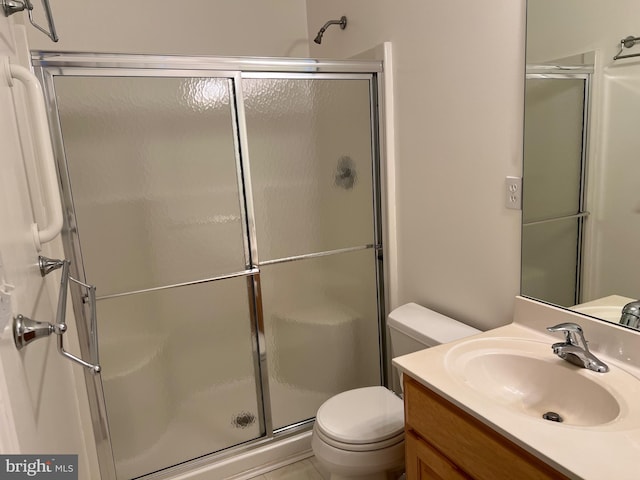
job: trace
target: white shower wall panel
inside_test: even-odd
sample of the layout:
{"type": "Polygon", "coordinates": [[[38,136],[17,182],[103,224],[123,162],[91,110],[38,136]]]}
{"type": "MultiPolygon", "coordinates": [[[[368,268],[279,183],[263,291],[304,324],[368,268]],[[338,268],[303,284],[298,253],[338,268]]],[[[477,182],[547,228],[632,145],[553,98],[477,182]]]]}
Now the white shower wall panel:
{"type": "Polygon", "coordinates": [[[640,224],[637,219],[640,214],[640,197],[636,181],[640,174],[640,165],[637,160],[640,149],[640,137],[637,133],[638,115],[640,108],[640,66],[636,63],[614,65],[605,70],[603,81],[604,92],[602,114],[601,155],[602,163],[598,172],[598,200],[591,218],[593,233],[591,242],[594,254],[592,270],[590,299],[603,297],[612,294],[637,298],[640,287],[638,272],[640,268],[640,259],[637,254],[637,240],[640,236],[640,224]]]}

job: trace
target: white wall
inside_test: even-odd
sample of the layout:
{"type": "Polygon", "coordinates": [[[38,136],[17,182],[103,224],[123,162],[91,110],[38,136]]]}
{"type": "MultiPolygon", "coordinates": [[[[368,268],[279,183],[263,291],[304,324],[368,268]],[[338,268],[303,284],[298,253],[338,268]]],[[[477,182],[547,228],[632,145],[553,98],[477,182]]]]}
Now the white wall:
{"type": "Polygon", "coordinates": [[[350,57],[385,41],[392,41],[394,60],[397,198],[399,303],[414,301],[431,307],[480,328],[492,328],[511,321],[514,298],[520,287],[520,213],[504,208],[504,176],[521,174],[522,154],[522,121],[524,70],[524,1],[492,0],[483,2],[402,0],[396,3],[379,0],[307,0],[308,28],[311,38],[325,21],[346,15],[350,21],[344,32],[333,26],[327,31],[320,46],[311,44],[311,57],[350,57]]]}
{"type": "MultiPolygon", "coordinates": [[[[187,2],[176,2],[149,0],[126,1],[122,0],[101,1],[97,0],[53,0],[51,4],[60,41],[55,45],[44,35],[29,26],[29,39],[31,49],[94,52],[178,54],[241,56],[283,56],[306,57],[308,53],[305,3],[298,0],[272,0],[266,1],[244,0],[191,0],[187,2]]],[[[37,16],[42,25],[46,25],[45,20],[37,16]]],[[[36,2],[35,10],[40,10],[40,3],[36,2]]]]}
{"type": "MultiPolygon", "coordinates": [[[[21,86],[10,87],[3,70],[0,80],[0,143],[2,147],[0,158],[0,282],[0,291],[10,295],[2,295],[2,314],[0,319],[0,452],[5,453],[19,453],[42,454],[63,453],[79,455],[79,478],[97,478],[97,462],[83,379],[82,367],[71,363],[57,352],[55,335],[31,344],[19,352],[14,346],[11,318],[19,313],[40,321],[54,322],[55,316],[58,286],[53,274],[41,279],[37,266],[38,252],[34,245],[31,230],[34,212],[40,221],[44,219],[37,194],[38,184],[34,176],[25,176],[25,163],[29,162],[32,150],[24,99],[20,92],[21,86]]],[[[14,31],[13,19],[0,16],[0,62],[28,65],[23,48],[25,35],[19,30],[14,31]]],[[[69,330],[65,335],[65,347],[74,353],[79,351],[73,315],[68,314],[69,330]]],[[[63,256],[61,243],[57,240],[45,246],[42,254],[54,258],[63,256]]]]}
{"type": "MultiPolygon", "coordinates": [[[[601,51],[606,64],[612,62],[612,57],[618,52],[620,39],[630,35],[636,36],[640,33],[637,20],[640,13],[640,4],[635,0],[615,0],[615,2],[603,2],[599,0],[564,0],[560,3],[556,0],[529,0],[528,6],[527,57],[528,63],[542,63],[591,51],[601,51]]],[[[633,50],[639,51],[640,45],[633,50]]]]}

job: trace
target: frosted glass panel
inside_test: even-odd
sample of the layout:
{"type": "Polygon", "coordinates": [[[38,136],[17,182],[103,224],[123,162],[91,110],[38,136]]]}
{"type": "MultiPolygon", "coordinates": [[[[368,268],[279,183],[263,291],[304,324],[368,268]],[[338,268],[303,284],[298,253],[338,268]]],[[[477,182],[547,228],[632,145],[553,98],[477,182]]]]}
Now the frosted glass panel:
{"type": "Polygon", "coordinates": [[[578,219],[568,219],[538,224],[526,224],[580,213],[582,171],[585,80],[566,78],[528,78],[526,82],[526,95],[523,182],[522,282],[522,294],[563,306],[575,305],[578,285],[580,245],[580,225],[578,219]]]}
{"type": "Polygon", "coordinates": [[[66,158],[68,165],[86,274],[90,282],[97,285],[99,296],[190,281],[242,270],[245,265],[230,97],[229,79],[208,78],[81,77],[54,77],[66,158]]]}
{"type": "Polygon", "coordinates": [[[266,336],[269,359],[269,383],[274,429],[313,417],[321,404],[335,394],[353,388],[380,384],[378,329],[376,293],[375,252],[370,249],[361,251],[270,265],[262,268],[262,293],[266,336]]]}
{"type": "Polygon", "coordinates": [[[527,222],[578,213],[579,209],[582,157],[585,81],[581,79],[526,79],[526,93],[524,170],[523,222],[527,222]]]}
{"type": "Polygon", "coordinates": [[[118,479],[129,479],[261,436],[258,406],[246,278],[226,280],[102,300],[98,302],[100,357],[105,398],[118,479]]]}
{"type": "Polygon", "coordinates": [[[560,221],[524,226],[522,241],[522,294],[562,306],[573,306],[576,302],[576,284],[578,252],[578,219],[569,219],[560,221]]]}
{"type": "Polygon", "coordinates": [[[243,79],[244,92],[259,255],[261,261],[374,243],[373,216],[371,124],[369,80],[363,80],[243,79]]]}

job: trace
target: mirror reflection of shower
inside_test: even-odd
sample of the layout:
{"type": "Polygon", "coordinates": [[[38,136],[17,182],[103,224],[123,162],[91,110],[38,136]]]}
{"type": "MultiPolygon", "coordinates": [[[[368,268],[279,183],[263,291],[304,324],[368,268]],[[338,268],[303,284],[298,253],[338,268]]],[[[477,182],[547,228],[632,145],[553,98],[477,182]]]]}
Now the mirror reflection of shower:
{"type": "Polygon", "coordinates": [[[323,36],[327,28],[332,25],[335,24],[339,25],[342,30],[346,29],[347,23],[347,16],[343,16],[338,20],[330,20],[325,23],[319,31],[317,35],[313,41],[317,44],[321,44],[323,36]]]}

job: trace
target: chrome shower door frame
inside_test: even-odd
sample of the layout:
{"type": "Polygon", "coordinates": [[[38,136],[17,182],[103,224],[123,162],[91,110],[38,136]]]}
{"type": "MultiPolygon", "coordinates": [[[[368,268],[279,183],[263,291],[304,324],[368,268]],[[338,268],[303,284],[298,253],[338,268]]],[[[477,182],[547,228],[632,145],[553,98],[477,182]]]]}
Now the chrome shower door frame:
{"type": "MultiPolygon", "coordinates": [[[[252,77],[288,78],[369,79],[370,88],[373,190],[374,243],[355,249],[376,249],[377,292],[381,382],[386,384],[385,358],[386,344],[384,332],[385,307],[382,232],[382,193],[380,173],[381,157],[380,144],[380,124],[377,107],[381,101],[376,76],[383,71],[381,62],[266,58],[185,57],[44,52],[33,52],[32,61],[36,74],[44,86],[54,149],[56,155],[65,210],[64,248],[72,262],[71,269],[74,277],[86,282],[80,243],[76,225],[75,211],[55,92],[54,76],[71,76],[201,77],[226,78],[230,80],[230,88],[238,187],[240,195],[245,263],[245,270],[228,275],[185,283],[190,284],[213,281],[240,276],[246,277],[250,300],[251,328],[256,386],[261,436],[253,440],[145,476],[150,479],[167,478],[313,428],[313,420],[304,422],[274,431],[270,412],[269,381],[260,288],[260,262],[258,258],[257,241],[249,162],[249,151],[241,79],[252,77]]],[[[101,376],[84,373],[101,475],[102,480],[116,480],[116,474],[101,376]]],[[[72,299],[78,322],[78,334],[82,353],[86,354],[89,347],[88,322],[80,320],[85,307],[82,296],[73,291],[72,299]]],[[[168,285],[159,289],[178,287],[185,284],[168,285]]],[[[324,256],[342,251],[316,253],[324,256]]]]}

